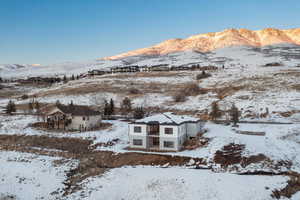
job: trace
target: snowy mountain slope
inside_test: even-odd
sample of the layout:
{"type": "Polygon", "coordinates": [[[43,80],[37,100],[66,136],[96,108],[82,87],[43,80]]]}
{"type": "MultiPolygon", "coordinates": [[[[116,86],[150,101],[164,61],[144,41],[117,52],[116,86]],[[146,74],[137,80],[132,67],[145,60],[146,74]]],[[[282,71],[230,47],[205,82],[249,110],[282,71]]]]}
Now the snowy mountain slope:
{"type": "Polygon", "coordinates": [[[300,46],[288,44],[282,44],[278,45],[267,46],[260,48],[256,47],[242,46],[229,47],[220,49],[210,52],[203,53],[189,50],[187,51],[172,53],[164,55],[138,56],[132,56],[117,60],[97,60],[85,62],[72,62],[62,63],[44,66],[30,66],[30,65],[19,67],[8,65],[0,67],[0,77],[10,78],[36,76],[43,76],[68,75],[85,73],[89,70],[98,69],[106,70],[118,66],[136,65],[141,66],[149,65],[150,66],[163,64],[167,64],[170,66],[174,66],[198,64],[202,66],[213,65],[219,66],[241,65],[262,65],[273,62],[280,62],[289,66],[294,66],[300,64],[300,46]]]}
{"type": "Polygon", "coordinates": [[[150,55],[163,55],[171,53],[192,50],[203,52],[207,52],[215,50],[221,48],[235,46],[243,46],[262,47],[267,45],[271,45],[285,43],[296,44],[300,45],[300,28],[296,29],[292,29],[282,30],[271,28],[267,28],[265,29],[256,31],[252,31],[247,29],[227,29],[221,32],[194,35],[185,39],[171,39],[150,47],[146,48],[139,49],[125,53],[114,56],[103,58],[108,60],[112,60],[124,58],[129,56],[150,55]]]}

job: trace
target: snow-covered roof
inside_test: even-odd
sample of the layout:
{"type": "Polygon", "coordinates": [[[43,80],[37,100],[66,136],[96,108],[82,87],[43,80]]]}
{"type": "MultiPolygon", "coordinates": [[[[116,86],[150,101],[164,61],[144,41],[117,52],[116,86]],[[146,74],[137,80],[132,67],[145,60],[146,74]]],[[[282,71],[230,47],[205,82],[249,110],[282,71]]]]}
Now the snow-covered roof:
{"type": "Polygon", "coordinates": [[[144,119],[136,120],[135,123],[146,123],[157,122],[160,124],[180,124],[186,122],[198,122],[199,120],[200,119],[184,115],[176,115],[170,112],[165,112],[167,113],[162,113],[158,114],[143,118],[144,119]]]}

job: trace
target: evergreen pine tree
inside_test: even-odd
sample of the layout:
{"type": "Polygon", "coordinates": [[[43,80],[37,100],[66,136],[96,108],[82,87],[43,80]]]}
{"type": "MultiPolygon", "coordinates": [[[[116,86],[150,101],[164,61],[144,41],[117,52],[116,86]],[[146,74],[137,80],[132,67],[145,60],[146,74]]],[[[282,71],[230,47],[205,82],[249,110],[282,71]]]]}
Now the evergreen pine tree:
{"type": "Polygon", "coordinates": [[[28,111],[31,115],[32,114],[34,109],[33,102],[34,101],[30,101],[28,104],[28,111]]]}
{"type": "Polygon", "coordinates": [[[135,119],[142,119],[144,117],[145,113],[144,108],[142,107],[137,107],[136,109],[135,107],[134,113],[135,114],[133,114],[135,119]]]}
{"type": "Polygon", "coordinates": [[[8,114],[12,114],[12,112],[16,112],[16,108],[15,103],[11,100],[10,100],[7,105],[6,108],[6,113],[8,114]]]}
{"type": "Polygon", "coordinates": [[[104,100],[104,116],[108,116],[109,114],[109,105],[107,101],[108,100],[104,100]]]}
{"type": "Polygon", "coordinates": [[[63,80],[64,83],[67,83],[68,81],[66,75],[64,75],[63,80]]]}
{"type": "Polygon", "coordinates": [[[55,104],[57,105],[55,106],[61,105],[60,101],[58,99],[55,104]]]}
{"type": "Polygon", "coordinates": [[[114,110],[115,110],[114,106],[114,102],[112,98],[110,100],[109,111],[109,115],[110,115],[114,114],[114,110]]]}
{"type": "Polygon", "coordinates": [[[127,114],[132,111],[132,105],[131,100],[127,97],[125,97],[122,102],[121,106],[121,110],[122,114],[127,114]]]}
{"type": "Polygon", "coordinates": [[[212,120],[216,120],[217,118],[221,117],[221,113],[217,102],[216,101],[212,103],[211,108],[210,116],[212,120]]]}
{"type": "Polygon", "coordinates": [[[35,101],[35,106],[37,117],[38,122],[39,121],[41,112],[40,109],[40,105],[38,101],[35,101]]]}
{"type": "Polygon", "coordinates": [[[239,111],[237,107],[233,104],[232,105],[230,112],[231,119],[233,122],[235,126],[239,121],[239,111]]]}

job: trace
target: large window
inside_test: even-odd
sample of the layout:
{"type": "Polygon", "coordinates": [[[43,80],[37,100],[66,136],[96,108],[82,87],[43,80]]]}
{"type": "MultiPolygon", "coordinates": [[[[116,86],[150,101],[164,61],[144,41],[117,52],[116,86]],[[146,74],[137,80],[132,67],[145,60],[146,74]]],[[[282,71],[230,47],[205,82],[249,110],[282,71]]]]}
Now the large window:
{"type": "Polygon", "coordinates": [[[138,146],[142,146],[143,144],[143,143],[142,139],[133,139],[133,145],[138,146]]]}
{"type": "Polygon", "coordinates": [[[134,132],[137,133],[141,133],[141,127],[139,126],[134,126],[134,132]]]}
{"type": "Polygon", "coordinates": [[[165,128],[165,134],[173,134],[173,128],[165,128]]]}
{"type": "Polygon", "coordinates": [[[174,148],[174,142],[172,141],[164,141],[164,147],[169,148],[174,148]]]}

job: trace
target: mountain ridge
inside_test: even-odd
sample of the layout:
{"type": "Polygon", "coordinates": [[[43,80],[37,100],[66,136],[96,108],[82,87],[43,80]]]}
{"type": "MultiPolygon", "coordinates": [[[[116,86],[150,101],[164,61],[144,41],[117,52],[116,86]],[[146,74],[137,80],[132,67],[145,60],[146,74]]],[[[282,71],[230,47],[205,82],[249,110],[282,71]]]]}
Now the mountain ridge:
{"type": "Polygon", "coordinates": [[[265,29],[253,31],[245,28],[239,29],[226,29],[220,32],[213,32],[201,34],[193,35],[184,39],[178,38],[173,39],[169,39],[157,44],[152,46],[131,51],[113,56],[101,58],[107,60],[114,60],[123,58],[131,56],[148,55],[162,55],[170,53],[178,52],[182,51],[191,50],[202,52],[207,52],[215,50],[221,48],[233,46],[248,46],[259,47],[276,44],[285,43],[289,43],[293,44],[300,45],[300,28],[286,29],[267,28],[265,29]]]}

